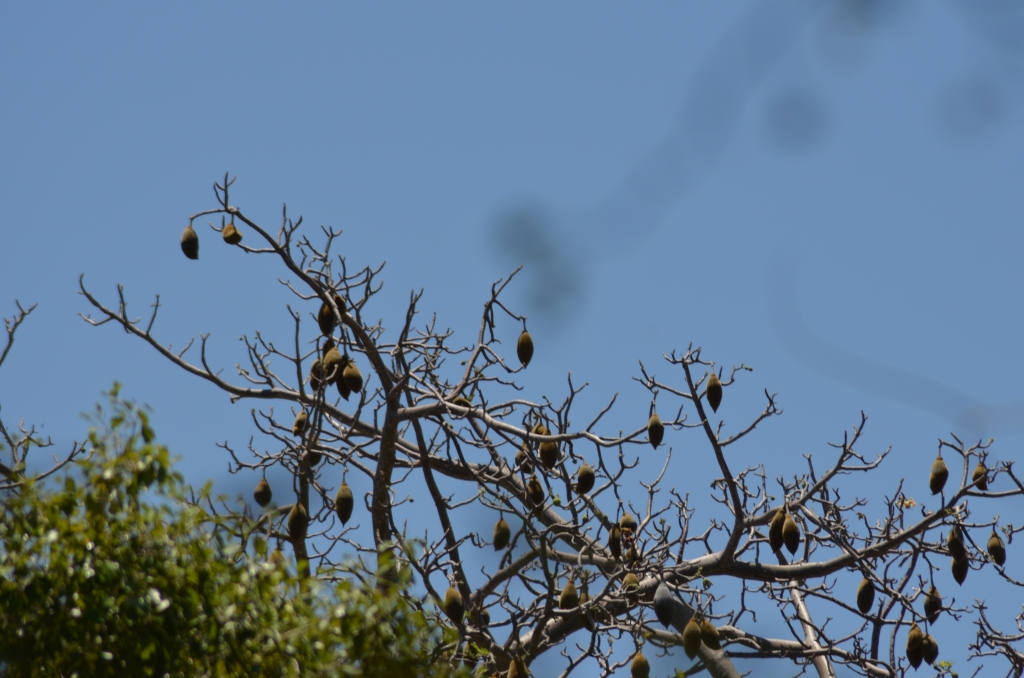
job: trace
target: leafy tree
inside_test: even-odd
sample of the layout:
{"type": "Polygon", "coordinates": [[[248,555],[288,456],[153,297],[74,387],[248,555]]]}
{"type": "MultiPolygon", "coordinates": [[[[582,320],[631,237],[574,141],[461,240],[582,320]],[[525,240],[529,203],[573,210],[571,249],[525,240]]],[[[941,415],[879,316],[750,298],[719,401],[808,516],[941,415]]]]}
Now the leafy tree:
{"type": "Polygon", "coordinates": [[[658,380],[641,364],[637,381],[650,392],[650,417],[625,434],[599,433],[615,399],[580,427],[571,425],[577,388],[570,379],[564,400],[536,402],[520,397],[518,384],[534,352],[524,319],[500,300],[512,276],[493,285],[473,340],[462,347],[432,319],[418,325],[420,294],[413,293],[394,331],[371,319],[383,267],[354,267],[333,252],[341,233],[329,228],[315,244],[287,214],[275,235],[228,201],[232,180],[214,185],[218,205],[192,216],[181,243],[188,258],[198,258],[197,219],[219,214],[221,225],[210,225],[227,243],[280,268],[304,310],[292,310],[294,345],[288,350],[260,335],[244,338],[248,363],[232,381],[208,364],[204,334],[198,363],[164,345],[153,332],[155,315],[145,322],[130,319],[124,289],[112,308],[80,284],[95,313],[92,324],[116,323],[181,368],[219,387],[233,399],[262,403],[252,410],[254,425],[271,447],[265,451],[250,443],[247,454],[225,445],[234,472],[285,469],[294,483],[272,490],[282,504],[264,515],[277,539],[288,540],[309,578],[330,581],[352,575],[336,554],[347,549],[377,556],[358,573],[384,586],[411,571],[417,584],[401,593],[415,609],[445,611],[440,619],[459,634],[445,656],[449,662],[476,662],[479,673],[521,675],[544,653],[559,653],[562,674],[610,675],[628,664],[634,677],[649,672],[648,654],[681,645],[694,663],[679,667],[689,675],[704,669],[714,677],[739,676],[734,658],[789,661],[826,677],[842,664],[859,675],[896,676],[923,661],[948,674],[935,641],[964,636],[941,628],[972,616],[977,628],[971,656],[1001,655],[1018,676],[1024,666],[1019,633],[1003,633],[988,622],[983,601],[969,608],[952,603],[949,575],[999,578],[1009,587],[1021,586],[1004,568],[1000,551],[1020,529],[977,516],[970,502],[1006,501],[1024,494],[1011,462],[996,460],[988,443],[941,442],[931,478],[894,479],[884,504],[844,496],[841,480],[852,474],[882,474],[888,451],[871,458],[857,450],[866,418],[845,435],[824,469],[808,461],[806,472],[790,480],[772,479],[770,462],[742,469],[731,468],[728,448],[780,412],[774,395],[766,392],[763,410],[735,431],[715,418],[748,367],[721,370],[694,345],[665,356],[674,379],[658,380]],[[684,439],[689,451],[702,439],[720,470],[707,504],[695,505],[666,479],[673,453],[661,440],[684,439]],[[754,614],[774,608],[793,637],[765,637],[750,630],[754,614]],[[493,515],[494,536],[466,531],[455,516],[468,509],[493,515]],[[348,523],[351,509],[365,504],[372,530],[363,534],[348,523]],[[416,540],[408,525],[430,520],[425,539],[416,540]],[[928,486],[935,499],[921,506],[911,497],[928,486]],[[473,572],[467,563],[488,553],[489,562],[473,572]],[[430,515],[414,500],[429,496],[430,515]],[[501,350],[515,344],[515,357],[501,350]]]}
{"type": "Polygon", "coordinates": [[[265,532],[270,515],[256,521],[241,513],[217,518],[199,504],[212,505],[208,487],[197,495],[186,495],[181,476],[172,470],[168,449],[156,443],[145,411],[119,398],[116,384],[110,398],[110,415],[97,407],[87,445],[74,447],[76,460],[64,459],[62,479],[51,470],[33,477],[24,473],[24,456],[33,446],[31,435],[6,437],[16,463],[4,467],[7,481],[0,510],[0,673],[11,676],[401,676],[449,674],[448,664],[433,665],[434,655],[458,638],[453,631],[445,632],[402,594],[407,578],[386,589],[365,586],[356,579],[342,579],[330,585],[300,578],[280,550],[271,551],[265,532]]]}

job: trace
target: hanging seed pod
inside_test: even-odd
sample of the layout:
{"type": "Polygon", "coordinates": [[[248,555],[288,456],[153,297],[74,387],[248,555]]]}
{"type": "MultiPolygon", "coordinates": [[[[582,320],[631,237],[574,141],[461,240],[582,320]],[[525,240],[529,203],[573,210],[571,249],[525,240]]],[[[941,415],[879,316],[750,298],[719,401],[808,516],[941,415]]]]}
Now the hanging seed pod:
{"type": "Polygon", "coordinates": [[[674,602],[672,594],[668,586],[663,581],[656,589],[653,599],[653,606],[657,619],[667,628],[671,623],[674,613],[674,602]]]}
{"type": "Polygon", "coordinates": [[[309,521],[307,511],[301,503],[296,503],[289,512],[288,519],[288,527],[289,537],[293,544],[296,544],[305,538],[309,521]]]}
{"type": "Polygon", "coordinates": [[[702,643],[709,648],[713,650],[721,650],[720,638],[718,630],[709,620],[705,618],[700,625],[702,643]]]}
{"type": "MultiPolygon", "coordinates": [[[[351,391],[347,383],[344,378],[344,366],[342,366],[342,378],[336,379],[335,384],[339,394],[343,399],[347,401],[351,395],[351,391]]],[[[343,355],[343,363],[345,358],[343,355]]]]}
{"type": "Polygon", "coordinates": [[[453,404],[462,407],[469,408],[472,406],[471,401],[464,396],[458,395],[452,402],[453,404]]]}
{"type": "MultiPolygon", "coordinates": [[[[321,331],[324,336],[330,336],[336,325],[336,319],[329,303],[323,302],[318,313],[317,318],[318,324],[321,331]]],[[[345,313],[346,308],[344,301],[340,295],[334,295],[334,301],[341,313],[345,313]]]]}
{"type": "Polygon", "coordinates": [[[972,482],[974,482],[977,489],[981,491],[987,491],[988,485],[987,469],[983,463],[979,461],[972,474],[972,482]]]}
{"type": "Polygon", "coordinates": [[[516,463],[524,473],[533,473],[533,465],[528,452],[526,443],[524,443],[516,453],[515,458],[516,463]]]}
{"type": "Polygon", "coordinates": [[[239,244],[242,240],[242,234],[235,226],[233,222],[229,223],[223,228],[222,233],[223,240],[228,244],[235,245],[239,244]]]}
{"type": "Polygon", "coordinates": [[[685,651],[688,657],[692,659],[696,656],[702,643],[702,639],[699,625],[696,620],[696,616],[693,616],[683,629],[682,640],[685,651]]]}
{"type": "Polygon", "coordinates": [[[858,587],[857,594],[857,602],[858,608],[862,614],[867,614],[870,610],[874,602],[875,590],[874,584],[867,578],[864,578],[858,587]]]}
{"type": "Polygon", "coordinates": [[[783,526],[782,533],[783,540],[788,551],[794,556],[800,544],[800,530],[792,515],[787,513],[785,519],[783,526]]]}
{"type": "Polygon", "coordinates": [[[527,678],[529,674],[525,663],[523,659],[516,657],[510,664],[505,678],[527,678]]]}
{"type": "Polygon", "coordinates": [[[465,611],[463,599],[462,595],[456,587],[450,585],[445,594],[443,604],[443,609],[450,619],[457,624],[462,624],[465,611]]]}
{"type": "Polygon", "coordinates": [[[953,524],[947,537],[947,548],[954,560],[966,560],[967,553],[959,526],[953,524]]]}
{"type": "Polygon", "coordinates": [[[532,433],[536,435],[544,435],[542,436],[550,435],[550,432],[546,426],[542,423],[538,422],[533,426],[532,433]]]}
{"type": "Polygon", "coordinates": [[[490,625],[491,618],[488,608],[481,608],[479,615],[479,619],[481,626],[485,627],[490,625]]]}
{"type": "MultiPolygon", "coordinates": [[[[592,632],[595,630],[595,626],[589,610],[581,610],[581,621],[583,625],[588,631],[592,632]]],[[[579,605],[582,609],[591,599],[588,592],[587,593],[585,582],[584,583],[583,589],[580,593],[579,598],[579,605]]]]}
{"type": "Polygon", "coordinates": [[[319,465],[322,460],[322,454],[315,448],[318,443],[318,439],[311,443],[309,450],[303,455],[303,461],[307,464],[308,468],[312,469],[319,465]]]}
{"type": "Polygon", "coordinates": [[[951,563],[951,570],[954,578],[960,586],[962,585],[966,578],[969,568],[969,562],[966,557],[962,559],[958,559],[954,557],[951,563]]]}
{"type": "Polygon", "coordinates": [[[929,484],[930,490],[933,495],[937,494],[941,492],[948,478],[949,472],[947,466],[942,458],[940,453],[932,465],[930,473],[929,484]]]}
{"type": "Polygon", "coordinates": [[[354,497],[351,488],[344,480],[336,492],[335,501],[335,509],[339,519],[344,527],[351,517],[354,507],[354,497]]]}
{"type": "Polygon", "coordinates": [[[342,354],[337,348],[331,347],[325,353],[321,363],[322,365],[323,377],[326,383],[330,384],[342,380],[342,376],[345,366],[345,362],[342,354]]]}
{"type": "Polygon", "coordinates": [[[623,590],[626,592],[633,592],[639,589],[640,583],[638,576],[634,572],[629,572],[624,577],[622,583],[623,590]]]}
{"type": "Polygon", "coordinates": [[[629,530],[635,533],[638,527],[637,519],[629,513],[625,513],[620,520],[620,527],[624,530],[629,530]]]}
{"type": "Polygon", "coordinates": [[[595,473],[593,469],[588,463],[584,462],[580,468],[577,475],[577,480],[575,488],[576,492],[581,495],[590,492],[595,485],[596,479],[595,473]]]}
{"type": "Polygon", "coordinates": [[[268,505],[272,498],[272,491],[270,486],[266,479],[264,478],[259,481],[255,489],[254,494],[255,500],[259,506],[264,507],[268,505]]]}
{"type": "Polygon", "coordinates": [[[517,342],[517,356],[525,369],[533,356],[534,350],[534,345],[531,335],[524,329],[517,342]]]}
{"type": "Polygon", "coordinates": [[[907,636],[906,645],[906,656],[911,665],[916,669],[920,666],[923,656],[922,645],[924,634],[915,621],[911,626],[907,636]]]}
{"type": "Polygon", "coordinates": [[[301,411],[294,421],[292,429],[293,435],[302,436],[305,430],[308,419],[308,415],[305,411],[301,411]]]}
{"type": "Polygon", "coordinates": [[[776,509],[776,511],[769,528],[769,542],[771,549],[775,552],[780,552],[784,542],[783,537],[783,531],[786,515],[782,507],[776,509]]]}
{"type": "Polygon", "coordinates": [[[183,232],[181,238],[181,248],[186,257],[192,260],[198,260],[199,243],[198,236],[190,223],[183,232]]]}
{"type": "Polygon", "coordinates": [[[921,641],[921,650],[923,659],[927,664],[932,665],[938,657],[939,651],[938,645],[935,639],[930,634],[926,634],[921,641]]]}
{"type": "Polygon", "coordinates": [[[539,510],[543,505],[545,497],[544,488],[535,475],[531,475],[527,483],[527,491],[529,498],[532,503],[535,510],[539,510]]]}
{"type": "Polygon", "coordinates": [[[942,608],[942,599],[936,587],[932,585],[929,591],[926,593],[923,604],[925,615],[928,620],[929,624],[934,624],[938,618],[942,608]]]}
{"type": "Polygon", "coordinates": [[[280,568],[284,567],[286,562],[286,558],[284,552],[279,548],[275,548],[272,552],[269,559],[271,564],[276,568],[280,568]]]}
{"type": "Polygon", "coordinates": [[[664,435],[664,426],[660,418],[657,413],[653,413],[650,417],[647,428],[650,442],[655,449],[662,443],[664,435]]]}
{"type": "Polygon", "coordinates": [[[630,666],[631,678],[649,678],[651,669],[649,662],[643,654],[638,650],[632,659],[630,666]]]}
{"type": "Polygon", "coordinates": [[[509,545],[511,537],[511,531],[510,526],[503,517],[494,525],[493,536],[494,551],[499,551],[504,549],[509,545]]]}
{"type": "Polygon", "coordinates": [[[350,359],[348,363],[344,367],[342,375],[347,385],[352,393],[360,393],[363,387],[363,378],[361,373],[354,360],[350,359]]]}
{"type": "Polygon", "coordinates": [[[608,547],[614,559],[620,559],[622,554],[621,547],[621,530],[618,525],[614,525],[609,529],[608,542],[608,547]]]}
{"type": "Polygon", "coordinates": [[[313,363],[310,368],[309,379],[311,387],[315,392],[319,392],[322,384],[323,372],[321,360],[318,358],[313,363]]]}
{"type": "Polygon", "coordinates": [[[716,373],[712,370],[711,376],[709,378],[706,389],[706,393],[707,401],[711,406],[715,413],[721,403],[723,392],[722,385],[720,380],[716,373]]]}
{"type": "Polygon", "coordinates": [[[539,446],[539,456],[542,462],[549,469],[554,469],[558,463],[559,451],[558,443],[552,442],[542,442],[539,446]]]}
{"type": "Polygon", "coordinates": [[[560,609],[565,610],[573,609],[579,605],[579,596],[572,580],[570,579],[562,590],[559,599],[559,605],[560,609]]]}
{"type": "Polygon", "coordinates": [[[993,531],[987,544],[987,550],[990,557],[995,564],[1000,567],[1005,564],[1006,558],[1005,545],[993,527],[993,531]]]}

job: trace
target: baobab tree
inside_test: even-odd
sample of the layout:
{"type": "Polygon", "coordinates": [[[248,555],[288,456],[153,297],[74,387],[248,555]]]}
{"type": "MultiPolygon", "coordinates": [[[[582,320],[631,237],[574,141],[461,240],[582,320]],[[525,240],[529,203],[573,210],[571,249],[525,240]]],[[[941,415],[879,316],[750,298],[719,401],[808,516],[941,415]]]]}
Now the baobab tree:
{"type": "Polygon", "coordinates": [[[1002,656],[1012,676],[1024,670],[1020,630],[1008,634],[989,623],[983,601],[968,607],[952,603],[948,586],[969,576],[997,578],[1018,596],[1020,584],[1006,570],[1006,545],[1020,529],[978,516],[972,504],[1010,501],[1024,493],[1011,461],[998,460],[989,443],[942,439],[929,476],[891,480],[884,503],[845,497],[841,481],[853,474],[883,475],[889,450],[864,455],[858,448],[867,418],[862,414],[822,469],[808,457],[805,472],[789,480],[772,478],[771,462],[734,469],[729,448],[781,412],[774,394],[765,391],[763,409],[739,430],[729,431],[716,416],[749,367],[722,369],[694,343],[664,355],[671,379],[657,378],[641,363],[636,379],[649,393],[650,417],[623,434],[602,431],[615,399],[574,426],[577,387],[570,378],[562,401],[524,399],[517,384],[535,353],[526,319],[501,299],[515,273],[491,286],[473,342],[459,345],[452,330],[440,330],[435,317],[421,321],[421,293],[413,293],[391,329],[370,317],[384,267],[358,266],[335,254],[341,233],[329,227],[315,243],[286,212],[276,234],[228,200],[233,178],[214,184],[217,206],[192,215],[181,241],[183,253],[200,264],[198,223],[208,217],[221,245],[266,258],[268,267],[296,297],[288,349],[258,335],[244,338],[246,365],[230,380],[206,359],[207,335],[200,342],[196,359],[161,342],[154,330],[159,297],[148,320],[131,319],[124,289],[110,305],[81,284],[93,325],[115,323],[185,371],[208,381],[237,401],[253,401],[252,424],[261,435],[244,450],[222,445],[233,472],[251,473],[260,510],[250,518],[274,540],[290,546],[297,571],[310,578],[362,577],[386,588],[402,570],[413,572],[412,604],[433,611],[458,633],[439,653],[447,662],[472,664],[481,675],[525,676],[535,659],[551,652],[562,675],[610,675],[621,669],[646,677],[651,653],[682,645],[687,676],[703,669],[716,678],[740,676],[734,658],[789,661],[824,678],[841,667],[863,676],[897,676],[925,662],[941,673],[950,671],[939,650],[942,623],[974,619],[971,657],[1002,656]],[[700,442],[717,462],[718,474],[707,498],[680,494],[665,475],[673,454],[665,436],[687,435],[688,449],[700,442]],[[792,634],[766,638],[749,630],[757,610],[774,609],[792,634]],[[479,534],[459,524],[469,510],[492,517],[494,534],[479,534]],[[286,468],[290,484],[271,486],[265,477],[274,469],[286,468]],[[934,499],[928,509],[913,499],[927,488],[934,499]],[[355,530],[354,514],[368,518],[370,532],[355,530]],[[408,526],[429,523],[422,535],[408,526]]]}

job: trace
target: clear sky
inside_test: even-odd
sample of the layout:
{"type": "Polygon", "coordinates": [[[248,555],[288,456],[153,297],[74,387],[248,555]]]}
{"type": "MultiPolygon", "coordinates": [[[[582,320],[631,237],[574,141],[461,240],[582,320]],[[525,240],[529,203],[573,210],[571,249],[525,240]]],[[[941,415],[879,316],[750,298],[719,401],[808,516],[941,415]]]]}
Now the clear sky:
{"type": "MultiPolygon", "coordinates": [[[[994,457],[1014,460],[1024,442],[1024,364],[1020,310],[1024,149],[1024,7],[1007,0],[920,2],[782,0],[774,3],[303,3],[2,3],[0,11],[0,310],[9,318],[15,301],[39,303],[0,374],[0,404],[5,422],[38,422],[63,451],[87,429],[80,417],[118,379],[125,395],[153,406],[157,434],[179,455],[190,482],[214,478],[218,491],[249,494],[254,479],[228,476],[220,441],[244,449],[252,432],[248,404],[231,405],[220,391],[175,369],[147,346],[112,326],[92,329],[76,315],[89,307],[77,291],[77,276],[110,304],[123,283],[131,310],[141,316],[159,293],[158,337],[177,346],[209,331],[211,360],[232,375],[244,333],[287,337],[291,327],[276,267],[221,245],[202,220],[200,262],[185,260],[177,242],[189,215],[214,206],[211,184],[227,171],[238,177],[231,201],[270,227],[279,223],[283,202],[313,230],[326,223],[345,230],[342,249],[356,265],[386,262],[384,291],[374,309],[388,327],[400,326],[410,289],[426,289],[422,306],[470,342],[491,283],[524,263],[507,301],[527,313],[538,352],[525,377],[528,397],[564,398],[566,373],[591,384],[576,410],[579,422],[619,392],[608,433],[642,425],[650,399],[636,382],[639,359],[662,379],[679,381],[660,356],[693,343],[719,364],[755,367],[727,392],[723,415],[733,431],[757,414],[769,389],[786,412],[733,452],[736,467],[765,463],[769,477],[793,476],[812,452],[820,470],[863,409],[870,418],[861,453],[894,452],[875,478],[850,478],[848,492],[870,497],[869,516],[906,476],[908,494],[931,506],[926,476],[940,436],[995,437],[994,457]]],[[[713,469],[695,433],[669,432],[682,491],[705,497],[713,469]]],[[[959,589],[945,571],[944,586],[962,605],[986,596],[1005,625],[1019,608],[1000,600],[987,569],[959,589]]],[[[975,517],[1022,523],[1022,504],[974,502],[975,517]]],[[[938,623],[943,658],[962,661],[964,643],[938,623]]],[[[1015,543],[1007,548],[1011,574],[1024,559],[1015,543]]],[[[705,521],[717,509],[704,499],[705,521]]]]}

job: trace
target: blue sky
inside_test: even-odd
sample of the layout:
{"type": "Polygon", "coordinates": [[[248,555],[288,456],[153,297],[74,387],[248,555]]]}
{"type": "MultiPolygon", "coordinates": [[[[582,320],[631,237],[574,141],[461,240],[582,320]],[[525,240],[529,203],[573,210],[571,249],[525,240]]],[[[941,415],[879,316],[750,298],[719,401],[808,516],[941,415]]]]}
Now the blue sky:
{"type": "MultiPolygon", "coordinates": [[[[524,382],[528,397],[564,397],[567,372],[591,385],[577,406],[578,422],[620,393],[608,430],[635,428],[646,416],[649,398],[635,381],[639,360],[661,378],[678,380],[660,356],[693,343],[722,366],[744,363],[755,368],[726,393],[726,424],[737,429],[760,410],[767,388],[786,412],[734,451],[736,467],[765,462],[769,476],[792,476],[812,452],[819,469],[863,409],[870,418],[861,452],[894,451],[879,478],[849,478],[849,490],[878,500],[906,476],[910,495],[927,501],[926,476],[939,436],[995,437],[994,456],[1014,460],[1024,440],[1024,364],[1018,297],[1024,285],[1021,182],[1024,177],[1024,11],[1011,2],[836,2],[827,6],[790,0],[766,6],[753,3],[364,4],[4,4],[0,9],[0,213],[3,219],[0,309],[38,302],[0,376],[0,401],[5,422],[34,421],[64,450],[87,428],[79,416],[117,379],[127,395],[154,408],[154,424],[192,482],[214,478],[220,491],[249,493],[253,479],[230,477],[218,441],[244,448],[250,437],[249,409],[165,363],[153,350],[113,327],[91,328],[76,315],[88,306],[77,293],[77,277],[110,303],[120,282],[138,315],[160,294],[159,337],[180,346],[199,333],[211,332],[210,358],[231,374],[245,333],[288,337],[287,295],[275,279],[282,271],[219,244],[201,221],[201,260],[186,261],[177,242],[190,214],[214,206],[211,184],[227,171],[238,177],[231,201],[268,226],[279,223],[283,202],[312,229],[326,223],[345,230],[342,249],[358,265],[387,261],[384,292],[373,309],[390,328],[400,325],[410,289],[426,289],[422,306],[470,342],[491,283],[523,263],[507,301],[527,313],[538,351],[524,382]]],[[[975,515],[1021,523],[1021,503],[974,503],[975,515]]],[[[715,470],[696,454],[685,466],[694,497],[702,495],[715,470]]],[[[957,593],[962,602],[1000,595],[985,570],[957,593]]],[[[668,433],[678,457],[705,449],[691,435],[668,433]]],[[[960,659],[962,648],[938,635],[944,658],[960,659]]]]}

